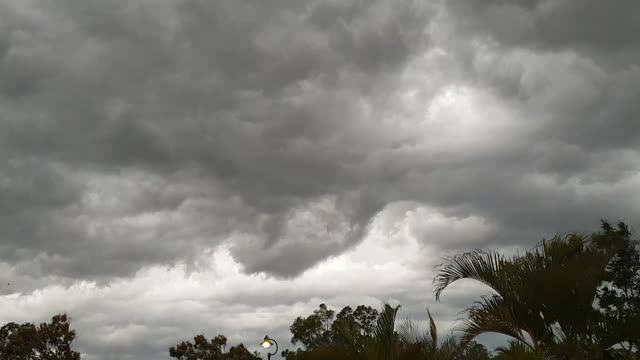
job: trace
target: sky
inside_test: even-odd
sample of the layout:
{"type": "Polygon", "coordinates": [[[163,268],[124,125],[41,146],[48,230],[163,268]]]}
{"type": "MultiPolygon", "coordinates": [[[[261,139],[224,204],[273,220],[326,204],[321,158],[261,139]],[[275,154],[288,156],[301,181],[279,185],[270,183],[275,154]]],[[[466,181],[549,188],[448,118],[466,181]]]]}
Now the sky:
{"type": "MultiPolygon", "coordinates": [[[[452,327],[460,312],[488,289],[465,281],[450,287],[436,303],[431,282],[443,257],[477,248],[509,252],[530,247],[553,233],[596,230],[602,218],[637,225],[640,219],[640,5],[637,0],[258,0],[0,0],[0,323],[45,321],[58,312],[67,312],[78,334],[75,347],[86,360],[169,360],[168,347],[199,334],[227,336],[230,344],[244,343],[254,349],[266,333],[289,347],[289,326],[296,317],[309,315],[321,302],[335,309],[362,304],[380,307],[384,301],[403,305],[400,315],[424,322],[429,307],[443,334],[452,327]]],[[[500,342],[491,336],[480,339],[490,346],[500,342]]]]}

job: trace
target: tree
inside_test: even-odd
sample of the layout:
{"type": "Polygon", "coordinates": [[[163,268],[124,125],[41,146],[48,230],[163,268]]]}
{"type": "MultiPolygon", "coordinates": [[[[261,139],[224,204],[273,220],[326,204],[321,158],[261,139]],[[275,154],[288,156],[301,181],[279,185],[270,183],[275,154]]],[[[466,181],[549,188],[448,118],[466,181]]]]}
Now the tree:
{"type": "Polygon", "coordinates": [[[465,352],[464,357],[465,360],[489,360],[491,357],[489,352],[485,346],[481,344],[472,341],[469,345],[465,352]]]}
{"type": "Polygon", "coordinates": [[[367,360],[371,359],[384,360],[393,360],[398,359],[400,338],[398,334],[395,330],[395,322],[400,305],[393,307],[387,303],[379,314],[374,328],[370,336],[363,337],[358,329],[353,322],[341,322],[334,329],[345,342],[343,346],[345,352],[348,358],[356,360],[367,360]]]}
{"type": "Polygon", "coordinates": [[[629,359],[633,354],[637,356],[640,351],[640,252],[638,248],[639,241],[631,239],[631,233],[626,223],[618,222],[616,229],[606,221],[602,221],[602,231],[596,239],[599,246],[605,249],[611,249],[615,250],[615,255],[606,269],[605,284],[598,293],[598,305],[602,315],[602,329],[601,334],[607,346],[620,345],[629,359]]]}
{"type": "Polygon", "coordinates": [[[400,306],[393,306],[386,304],[377,319],[376,323],[370,336],[361,337],[356,330],[347,323],[341,323],[336,327],[336,331],[342,334],[344,339],[351,339],[343,346],[347,358],[355,360],[436,360],[468,359],[473,360],[489,360],[489,354],[484,346],[473,342],[469,343],[467,348],[463,348],[454,336],[448,336],[442,341],[438,341],[438,335],[436,325],[429,311],[427,311],[428,319],[428,330],[423,333],[411,319],[405,320],[399,327],[397,332],[395,324],[400,306]]]}
{"type": "Polygon", "coordinates": [[[332,344],[326,345],[315,348],[312,350],[305,350],[299,349],[296,351],[292,351],[286,350],[282,352],[282,357],[288,360],[322,360],[331,359],[333,360],[348,359],[347,355],[342,347],[332,344]]]}
{"type": "Polygon", "coordinates": [[[262,360],[257,352],[252,353],[242,344],[229,348],[228,358],[230,360],[262,360]]]}
{"type": "Polygon", "coordinates": [[[332,323],[331,328],[332,332],[333,342],[344,345],[345,341],[340,335],[340,333],[336,331],[336,327],[341,326],[347,326],[352,327],[359,337],[367,337],[372,335],[377,321],[380,315],[377,310],[369,306],[359,305],[354,312],[350,306],[344,307],[336,316],[336,320],[332,323]]]}
{"type": "Polygon", "coordinates": [[[193,338],[194,342],[184,341],[169,349],[169,353],[170,357],[180,360],[259,360],[261,359],[258,353],[250,353],[243,344],[231,347],[228,353],[224,352],[228,341],[224,335],[219,335],[209,340],[203,335],[198,335],[193,338]]]}
{"type": "Polygon", "coordinates": [[[496,348],[496,355],[492,358],[495,360],[544,360],[543,354],[536,352],[522,342],[511,340],[506,347],[500,347],[496,348]]]}
{"type": "Polygon", "coordinates": [[[176,358],[178,360],[219,360],[224,359],[223,355],[227,342],[225,335],[219,335],[209,341],[204,335],[198,335],[193,338],[195,342],[185,341],[181,342],[176,346],[169,349],[170,357],[176,358]]]}
{"type": "Polygon", "coordinates": [[[306,349],[313,349],[319,346],[330,344],[332,336],[331,327],[335,312],[327,308],[326,304],[320,304],[319,308],[311,315],[305,318],[301,317],[296,318],[290,328],[290,330],[293,335],[291,341],[294,345],[299,342],[303,344],[306,349]]]}
{"type": "Polygon", "coordinates": [[[0,328],[0,360],[34,360],[38,359],[57,360],[80,360],[80,354],[71,349],[71,344],[76,336],[75,330],[71,329],[70,324],[70,320],[66,314],[60,314],[52,317],[51,322],[47,323],[42,323],[37,326],[31,323],[15,324],[17,323],[9,323],[0,328]]]}
{"type": "Polygon", "coordinates": [[[612,252],[595,247],[588,236],[578,234],[557,235],[548,241],[544,240],[533,250],[508,258],[497,253],[478,250],[447,258],[434,280],[436,300],[450,284],[462,279],[471,279],[486,284],[493,292],[481,298],[475,306],[466,310],[467,316],[458,328],[463,334],[461,340],[464,345],[482,333],[495,332],[510,336],[523,346],[540,355],[552,349],[560,349],[556,345],[561,341],[592,344],[598,340],[594,338],[594,325],[597,321],[597,312],[593,308],[598,286],[604,279],[606,266],[612,257],[612,252]]]}
{"type": "Polygon", "coordinates": [[[353,313],[352,317],[357,327],[363,335],[371,335],[373,332],[380,316],[380,313],[375,309],[369,306],[359,305],[353,313]]]}
{"type": "Polygon", "coordinates": [[[467,344],[462,344],[453,336],[449,335],[442,341],[438,341],[438,331],[434,320],[429,310],[427,310],[428,322],[427,331],[422,332],[416,324],[410,319],[405,320],[399,329],[399,335],[401,342],[402,354],[407,358],[413,359],[444,360],[456,359],[479,360],[489,360],[490,356],[488,351],[485,346],[472,341],[467,344]]]}

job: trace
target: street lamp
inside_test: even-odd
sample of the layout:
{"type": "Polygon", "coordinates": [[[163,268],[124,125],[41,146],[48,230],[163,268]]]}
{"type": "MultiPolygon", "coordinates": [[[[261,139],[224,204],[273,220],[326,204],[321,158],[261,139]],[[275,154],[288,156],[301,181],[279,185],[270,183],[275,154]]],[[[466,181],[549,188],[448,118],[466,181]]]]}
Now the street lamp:
{"type": "Polygon", "coordinates": [[[265,348],[268,348],[274,344],[275,344],[276,347],[274,352],[272,353],[268,353],[268,360],[270,360],[272,355],[278,354],[277,353],[278,349],[278,345],[276,341],[272,339],[267,336],[266,335],[263,341],[260,345],[265,348]]]}

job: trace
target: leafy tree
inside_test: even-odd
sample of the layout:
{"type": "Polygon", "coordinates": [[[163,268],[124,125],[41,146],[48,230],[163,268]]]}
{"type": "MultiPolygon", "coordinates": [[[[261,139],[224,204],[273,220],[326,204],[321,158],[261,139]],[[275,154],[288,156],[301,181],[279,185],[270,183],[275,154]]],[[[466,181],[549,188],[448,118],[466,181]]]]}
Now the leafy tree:
{"type": "Polygon", "coordinates": [[[468,347],[465,351],[464,358],[466,360],[487,360],[491,359],[490,353],[484,345],[477,343],[472,341],[468,347]]]}
{"type": "Polygon", "coordinates": [[[372,334],[374,330],[380,314],[377,310],[369,306],[359,305],[353,313],[353,320],[360,331],[364,335],[368,335],[372,334]]]}
{"type": "Polygon", "coordinates": [[[320,304],[319,308],[311,315],[305,318],[301,317],[296,318],[290,328],[290,330],[293,335],[291,341],[294,345],[299,342],[303,344],[306,349],[313,349],[319,346],[330,344],[332,339],[331,325],[335,314],[333,310],[328,309],[325,304],[320,304]]]}
{"type": "Polygon", "coordinates": [[[295,360],[299,358],[299,354],[303,351],[300,349],[296,352],[286,349],[281,352],[281,356],[287,360],[295,360]]]}
{"type": "Polygon", "coordinates": [[[605,284],[598,293],[598,305],[602,315],[602,322],[603,328],[601,334],[607,345],[620,345],[628,358],[640,351],[640,252],[638,248],[638,240],[631,240],[631,232],[625,223],[619,222],[616,228],[604,220],[602,226],[602,231],[596,240],[601,247],[615,250],[615,255],[606,269],[605,284]]]}
{"type": "Polygon", "coordinates": [[[312,350],[306,350],[298,349],[296,352],[292,351],[286,350],[282,352],[282,357],[288,360],[322,360],[333,359],[331,360],[349,359],[343,347],[334,344],[330,344],[315,348],[312,350]]]}
{"type": "Polygon", "coordinates": [[[227,344],[227,338],[223,335],[219,335],[209,340],[203,335],[198,335],[193,338],[194,342],[184,341],[169,349],[170,357],[180,360],[213,360],[236,359],[230,356],[234,355],[240,359],[244,356],[242,349],[246,350],[242,344],[237,347],[232,347],[230,353],[225,353],[225,349],[227,344]]]}
{"type": "Polygon", "coordinates": [[[75,330],[71,329],[70,324],[70,319],[64,314],[60,314],[52,317],[51,323],[42,323],[37,326],[31,323],[15,324],[17,323],[9,323],[0,328],[0,360],[34,360],[38,359],[57,360],[80,360],[80,354],[71,349],[71,344],[76,336],[75,330]]]}
{"type": "Polygon", "coordinates": [[[497,253],[477,250],[447,259],[434,280],[437,300],[445,288],[460,279],[472,279],[489,286],[494,292],[483,297],[475,306],[467,310],[467,317],[458,328],[462,333],[463,345],[482,333],[495,332],[509,336],[536,353],[544,353],[562,341],[592,344],[598,340],[593,337],[597,313],[593,308],[598,286],[605,277],[605,269],[613,253],[594,247],[588,236],[577,234],[564,235],[558,235],[547,241],[543,240],[536,248],[523,254],[508,258],[497,253]]]}
{"type": "Polygon", "coordinates": [[[260,356],[257,352],[251,353],[243,344],[239,344],[239,345],[231,347],[227,355],[227,359],[232,360],[261,360],[260,356]]]}
{"type": "Polygon", "coordinates": [[[193,338],[195,342],[185,341],[181,342],[176,346],[169,349],[170,356],[179,360],[213,360],[222,359],[223,347],[226,346],[227,339],[223,335],[219,335],[210,341],[203,335],[198,335],[193,338]]]}
{"type": "Polygon", "coordinates": [[[361,337],[368,337],[372,335],[377,321],[380,315],[377,310],[369,306],[359,305],[354,312],[350,306],[344,307],[336,316],[336,320],[332,323],[331,328],[334,343],[345,344],[345,339],[342,338],[336,328],[340,326],[349,326],[361,337]]]}
{"type": "Polygon", "coordinates": [[[456,359],[489,360],[489,354],[484,346],[473,342],[469,343],[466,348],[452,336],[447,336],[443,341],[439,341],[436,325],[429,311],[427,313],[429,321],[427,331],[423,332],[409,319],[405,320],[396,331],[395,323],[400,306],[393,307],[386,303],[377,320],[371,335],[366,337],[359,337],[357,331],[345,324],[340,324],[335,328],[346,339],[352,339],[344,347],[349,359],[358,360],[448,360],[456,359]]]}
{"type": "Polygon", "coordinates": [[[496,349],[495,359],[552,360],[596,359],[607,360],[620,359],[637,360],[640,347],[640,258],[637,240],[631,240],[630,231],[624,223],[618,223],[616,228],[603,221],[601,231],[590,235],[575,234],[557,235],[523,254],[508,257],[497,253],[478,250],[447,258],[434,280],[437,301],[445,288],[460,279],[471,279],[486,284],[492,291],[466,310],[466,317],[457,328],[463,334],[459,337],[450,336],[439,342],[435,322],[428,311],[428,331],[422,332],[408,319],[396,332],[395,323],[399,307],[385,306],[381,313],[363,305],[355,309],[347,306],[335,315],[323,305],[307,318],[297,318],[291,328],[294,337],[293,342],[300,341],[307,349],[294,352],[286,351],[282,355],[288,360],[338,359],[363,360],[487,360],[491,358],[485,347],[472,341],[477,335],[488,332],[504,333],[512,338],[507,346],[496,349]]]}
{"type": "Polygon", "coordinates": [[[438,338],[438,331],[434,320],[429,310],[427,310],[428,322],[428,330],[425,332],[421,332],[416,324],[412,320],[408,319],[400,326],[399,332],[403,348],[405,348],[405,353],[412,353],[411,358],[420,359],[431,359],[435,360],[442,359],[452,359],[463,350],[454,337],[450,336],[443,341],[439,343],[438,338]]]}
{"type": "Polygon", "coordinates": [[[359,330],[353,323],[345,322],[341,322],[335,328],[341,338],[345,340],[344,350],[350,359],[359,360],[377,359],[380,360],[393,360],[398,359],[398,354],[400,338],[398,334],[395,330],[395,322],[400,306],[394,307],[386,303],[384,308],[377,319],[375,326],[370,336],[362,337],[359,330]]]}
{"type": "Polygon", "coordinates": [[[209,340],[203,335],[198,335],[193,338],[194,342],[184,341],[169,349],[170,357],[180,360],[259,360],[261,359],[258,353],[250,353],[243,344],[231,347],[228,353],[224,352],[228,341],[224,335],[219,335],[209,340]]]}
{"type": "Polygon", "coordinates": [[[362,337],[370,336],[372,334],[379,316],[379,312],[375,309],[369,306],[361,305],[357,306],[355,310],[349,306],[344,307],[340,312],[336,313],[324,304],[321,304],[313,313],[307,317],[300,317],[296,318],[290,328],[292,335],[291,341],[294,345],[300,343],[304,346],[306,350],[311,350],[323,346],[325,347],[332,344],[344,344],[345,340],[335,331],[338,324],[347,325],[362,337]]]}

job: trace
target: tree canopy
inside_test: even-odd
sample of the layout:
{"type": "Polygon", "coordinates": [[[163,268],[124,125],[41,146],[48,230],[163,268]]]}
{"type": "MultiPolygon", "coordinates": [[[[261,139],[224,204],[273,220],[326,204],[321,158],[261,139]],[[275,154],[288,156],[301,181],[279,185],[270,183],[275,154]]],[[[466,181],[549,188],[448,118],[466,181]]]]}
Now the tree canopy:
{"type": "Polygon", "coordinates": [[[12,322],[5,325],[0,329],[0,360],[34,360],[38,359],[57,360],[76,360],[80,359],[80,354],[71,349],[71,345],[76,336],[75,330],[71,329],[70,324],[70,320],[66,314],[60,314],[52,317],[50,322],[37,325],[30,323],[17,324],[12,322]]]}
{"type": "Polygon", "coordinates": [[[613,247],[615,251],[613,258],[608,265],[605,273],[604,284],[597,294],[598,305],[602,318],[603,327],[600,334],[607,345],[614,345],[619,344],[625,353],[629,356],[640,351],[640,253],[638,249],[639,241],[631,239],[631,232],[626,224],[618,223],[616,229],[607,222],[603,222],[602,227],[603,231],[598,239],[600,246],[608,248],[613,247]]]}
{"type": "Polygon", "coordinates": [[[261,359],[259,354],[249,352],[243,344],[231,347],[226,353],[227,338],[223,335],[219,335],[209,340],[203,335],[198,335],[193,338],[194,342],[184,341],[176,345],[169,348],[169,353],[170,357],[180,360],[257,360],[261,359]]]}
{"type": "Polygon", "coordinates": [[[440,299],[445,289],[461,279],[471,279],[487,285],[490,292],[465,311],[465,316],[458,324],[453,334],[440,339],[432,315],[428,312],[427,332],[421,332],[411,319],[396,327],[397,308],[386,305],[379,313],[370,307],[358,306],[354,312],[348,305],[333,318],[334,312],[323,303],[311,316],[297,318],[291,326],[293,344],[300,342],[306,348],[282,353],[289,360],[325,358],[368,359],[490,359],[491,355],[484,346],[473,341],[478,335],[486,333],[500,333],[512,337],[508,345],[497,348],[493,359],[638,359],[640,328],[640,258],[637,241],[631,238],[631,232],[626,224],[618,223],[615,227],[603,220],[600,231],[590,234],[559,234],[549,239],[544,239],[532,249],[509,257],[496,252],[476,250],[445,258],[434,280],[436,299],[440,299]]]}

